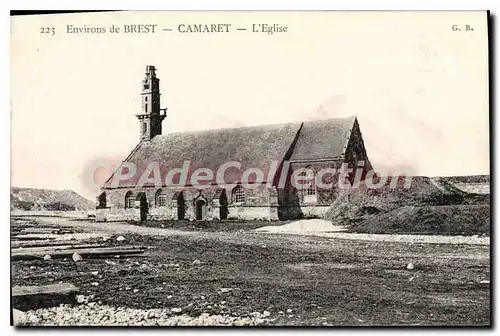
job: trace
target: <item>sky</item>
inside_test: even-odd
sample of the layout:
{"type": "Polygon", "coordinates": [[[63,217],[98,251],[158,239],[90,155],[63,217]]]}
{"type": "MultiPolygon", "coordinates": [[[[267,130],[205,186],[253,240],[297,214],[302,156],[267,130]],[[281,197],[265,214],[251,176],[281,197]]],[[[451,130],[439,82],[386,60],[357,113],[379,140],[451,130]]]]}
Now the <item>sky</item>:
{"type": "Polygon", "coordinates": [[[135,116],[140,110],[140,89],[146,65],[155,65],[160,80],[162,108],[169,108],[163,124],[163,133],[227,127],[236,127],[357,115],[369,158],[375,167],[411,166],[417,175],[436,176],[489,174],[488,42],[485,12],[150,12],[144,11],[15,17],[11,20],[11,185],[17,187],[71,189],[91,199],[98,192],[85,182],[89,167],[99,160],[118,162],[126,157],[139,140],[139,123],[135,116]],[[234,30],[228,33],[184,34],[177,31],[178,24],[231,23],[234,30]],[[110,25],[121,27],[126,24],[157,24],[156,34],[109,34],[110,25]],[[268,34],[251,32],[252,25],[261,23],[287,25],[287,33],[268,34]],[[107,34],[67,34],[67,25],[78,27],[105,27],[107,34]],[[40,33],[42,27],[54,27],[55,35],[40,33]],[[248,31],[236,31],[235,27],[245,27],[248,31]],[[453,25],[460,27],[461,31],[452,30],[453,25]],[[466,32],[465,25],[474,28],[466,32]]]}

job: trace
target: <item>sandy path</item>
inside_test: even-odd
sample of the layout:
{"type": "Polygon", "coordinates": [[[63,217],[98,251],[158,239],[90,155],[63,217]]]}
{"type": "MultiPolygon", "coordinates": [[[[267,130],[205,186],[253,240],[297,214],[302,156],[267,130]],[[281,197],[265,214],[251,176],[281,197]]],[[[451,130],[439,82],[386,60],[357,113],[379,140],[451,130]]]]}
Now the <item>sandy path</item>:
{"type": "MultiPolygon", "coordinates": [[[[191,236],[200,238],[217,239],[233,239],[236,237],[262,235],[268,235],[271,233],[253,231],[245,232],[212,232],[186,231],[171,229],[146,227],[129,224],[125,222],[108,222],[74,221],[69,218],[57,217],[24,217],[30,219],[52,224],[70,227],[76,227],[86,229],[92,232],[98,231],[102,231],[115,234],[132,233],[144,235],[163,236],[191,236]]],[[[311,236],[339,239],[365,241],[380,241],[402,243],[452,244],[483,245],[490,245],[490,237],[448,236],[414,235],[349,233],[347,232],[314,232],[290,233],[282,232],[288,236],[294,236],[298,237],[311,236]]]]}
{"type": "Polygon", "coordinates": [[[193,231],[185,231],[170,229],[147,227],[129,224],[125,222],[109,222],[77,221],[70,218],[56,217],[24,217],[29,219],[38,221],[43,223],[52,224],[69,227],[81,228],[93,232],[98,231],[102,231],[115,234],[132,233],[144,235],[157,235],[162,236],[185,235],[193,235],[197,233],[193,231]]]}
{"type": "Polygon", "coordinates": [[[459,236],[424,235],[412,235],[390,234],[374,234],[358,233],[336,232],[306,232],[298,233],[290,232],[287,234],[294,234],[305,235],[338,239],[358,240],[367,241],[383,241],[388,242],[411,243],[443,244],[456,244],[479,245],[490,245],[490,237],[459,236]]]}
{"type": "MultiPolygon", "coordinates": [[[[86,229],[92,232],[98,231],[102,231],[115,234],[132,233],[143,235],[156,236],[191,236],[199,238],[217,239],[232,238],[244,235],[268,235],[272,233],[262,231],[236,232],[215,232],[183,231],[179,230],[148,227],[129,224],[125,222],[108,222],[76,221],[70,218],[58,217],[24,217],[24,218],[57,225],[86,229]]],[[[388,234],[375,234],[361,233],[339,232],[281,232],[280,234],[299,237],[310,236],[338,239],[356,240],[363,241],[380,241],[400,243],[449,244],[484,245],[490,245],[490,237],[448,236],[414,235],[388,234]]]]}

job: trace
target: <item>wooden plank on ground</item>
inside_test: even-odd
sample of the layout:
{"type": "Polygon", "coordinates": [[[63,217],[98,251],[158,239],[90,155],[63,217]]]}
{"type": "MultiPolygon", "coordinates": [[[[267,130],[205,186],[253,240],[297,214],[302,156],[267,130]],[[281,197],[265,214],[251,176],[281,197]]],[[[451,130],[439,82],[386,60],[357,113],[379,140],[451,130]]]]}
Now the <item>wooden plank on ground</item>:
{"type": "Polygon", "coordinates": [[[55,284],[39,286],[16,286],[12,287],[12,296],[15,297],[23,296],[42,295],[65,294],[75,293],[79,291],[77,287],[70,283],[63,283],[59,284],[55,284]]]}
{"type": "Polygon", "coordinates": [[[99,248],[106,247],[106,245],[100,244],[74,244],[70,245],[64,245],[46,246],[30,247],[14,248],[10,251],[13,253],[22,253],[22,252],[26,253],[46,251],[48,255],[49,254],[54,251],[57,251],[71,249],[94,248],[99,248]]]}
{"type": "Polygon", "coordinates": [[[55,239],[59,236],[56,234],[22,234],[14,236],[15,239],[20,240],[50,240],[55,239]]]}
{"type": "Polygon", "coordinates": [[[70,249],[50,252],[46,251],[32,252],[18,251],[20,252],[11,253],[11,261],[20,260],[24,260],[39,259],[43,257],[48,254],[53,258],[60,258],[71,257],[75,253],[77,253],[84,257],[91,258],[97,258],[106,256],[121,255],[140,254],[144,252],[146,248],[139,246],[121,246],[117,247],[90,248],[74,249],[70,249]]]}
{"type": "MultiPolygon", "coordinates": [[[[59,228],[25,228],[21,230],[21,234],[57,234],[61,233],[61,229],[59,228]]],[[[71,233],[71,231],[67,230],[65,230],[66,232],[71,233]]]]}
{"type": "Polygon", "coordinates": [[[113,256],[114,258],[121,259],[136,257],[143,257],[146,255],[142,254],[145,252],[143,251],[139,253],[123,254],[118,254],[113,256]]]}
{"type": "Polygon", "coordinates": [[[23,310],[35,309],[45,307],[50,307],[57,306],[63,303],[76,303],[76,294],[80,291],[77,287],[70,283],[64,283],[60,284],[56,284],[40,286],[16,286],[12,288],[12,306],[18,309],[23,310]]]}
{"type": "Polygon", "coordinates": [[[11,247],[13,248],[24,247],[39,247],[63,245],[74,245],[87,243],[87,240],[28,240],[22,241],[12,240],[11,243],[11,247]]]}

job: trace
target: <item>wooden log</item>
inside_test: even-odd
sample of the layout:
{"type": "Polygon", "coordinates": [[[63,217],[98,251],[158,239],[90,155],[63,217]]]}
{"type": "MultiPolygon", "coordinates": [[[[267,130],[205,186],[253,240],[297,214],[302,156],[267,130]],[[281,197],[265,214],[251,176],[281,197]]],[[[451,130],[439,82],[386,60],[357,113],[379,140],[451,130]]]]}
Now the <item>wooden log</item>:
{"type": "Polygon", "coordinates": [[[52,240],[56,239],[61,240],[73,240],[75,241],[80,240],[101,239],[110,238],[110,236],[102,233],[70,233],[68,234],[30,234],[16,235],[12,236],[12,240],[52,240]]]}
{"type": "Polygon", "coordinates": [[[30,260],[43,258],[47,254],[53,258],[62,258],[71,257],[73,253],[77,253],[86,258],[97,258],[101,257],[118,255],[131,254],[139,254],[145,251],[145,247],[135,246],[121,246],[117,247],[89,248],[75,249],[71,249],[56,251],[49,251],[27,252],[21,250],[17,252],[11,254],[11,261],[20,260],[30,260]]]}
{"type": "Polygon", "coordinates": [[[99,248],[106,247],[106,245],[100,244],[75,244],[71,245],[62,245],[48,246],[28,247],[16,248],[11,250],[12,253],[22,253],[22,252],[26,253],[46,251],[48,255],[49,254],[55,251],[65,250],[70,249],[95,248],[99,248]]]}
{"type": "Polygon", "coordinates": [[[12,303],[13,307],[23,310],[35,309],[45,307],[57,306],[62,303],[75,303],[75,295],[80,291],[77,287],[70,283],[63,283],[61,284],[56,284],[40,286],[16,286],[12,288],[12,303]]]}
{"type": "Polygon", "coordinates": [[[22,220],[14,218],[12,218],[11,223],[12,226],[21,227],[35,227],[36,225],[37,224],[32,221],[22,220]]]}
{"type": "Polygon", "coordinates": [[[136,257],[144,257],[147,255],[144,255],[144,251],[138,253],[124,254],[114,255],[113,257],[117,259],[122,259],[136,257]]]}
{"type": "Polygon", "coordinates": [[[11,248],[26,247],[43,247],[48,246],[69,245],[74,245],[87,243],[87,241],[85,240],[32,240],[20,241],[15,240],[11,241],[11,248]]]}
{"type": "MultiPolygon", "coordinates": [[[[21,230],[21,234],[59,234],[61,233],[61,229],[59,228],[25,228],[21,230]]],[[[68,230],[64,230],[68,233],[70,233],[72,232],[68,230]]]]}
{"type": "Polygon", "coordinates": [[[79,289],[71,283],[62,283],[60,284],[55,284],[39,286],[16,286],[12,287],[12,296],[15,297],[25,296],[40,295],[63,294],[68,294],[74,292],[78,292],[79,289]]]}
{"type": "Polygon", "coordinates": [[[59,236],[56,234],[20,234],[22,235],[18,235],[14,236],[15,239],[22,240],[52,240],[57,238],[59,236]]]}

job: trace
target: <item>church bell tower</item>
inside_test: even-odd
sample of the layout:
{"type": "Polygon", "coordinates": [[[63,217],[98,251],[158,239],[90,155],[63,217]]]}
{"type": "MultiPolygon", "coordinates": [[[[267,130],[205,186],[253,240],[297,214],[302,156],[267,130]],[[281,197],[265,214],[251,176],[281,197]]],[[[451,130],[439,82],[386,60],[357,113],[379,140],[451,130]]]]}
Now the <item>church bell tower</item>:
{"type": "Polygon", "coordinates": [[[141,113],[136,115],[140,123],[140,141],[148,141],[157,135],[162,135],[162,122],[166,116],[166,109],[160,109],[160,99],[159,78],[156,77],[156,70],[154,66],[148,65],[146,68],[145,78],[142,82],[141,97],[141,113]]]}

